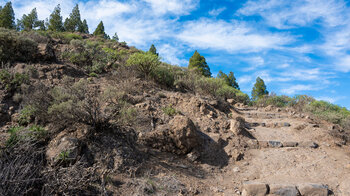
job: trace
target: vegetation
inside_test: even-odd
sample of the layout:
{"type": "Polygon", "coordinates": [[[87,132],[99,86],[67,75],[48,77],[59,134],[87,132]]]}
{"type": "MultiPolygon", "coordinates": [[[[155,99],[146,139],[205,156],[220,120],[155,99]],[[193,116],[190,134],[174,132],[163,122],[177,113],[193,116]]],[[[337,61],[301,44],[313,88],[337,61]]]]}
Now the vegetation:
{"type": "Polygon", "coordinates": [[[3,70],[0,70],[0,85],[2,85],[5,89],[6,90],[10,92],[13,92],[23,84],[29,83],[29,76],[26,74],[15,73],[11,73],[5,69],[1,69],[3,70]]]}
{"type": "Polygon", "coordinates": [[[93,31],[93,35],[98,36],[100,36],[104,38],[108,38],[108,36],[105,32],[104,25],[102,21],[98,24],[98,25],[94,32],[93,31]]]}
{"type": "Polygon", "coordinates": [[[15,21],[15,16],[14,11],[12,7],[12,3],[8,1],[4,7],[0,9],[0,29],[1,27],[3,28],[14,29],[16,28],[15,21]]]}
{"type": "Polygon", "coordinates": [[[197,72],[206,77],[210,77],[211,75],[210,69],[206,62],[206,59],[202,56],[201,56],[196,50],[191,58],[190,58],[188,67],[189,69],[193,69],[197,72]]]}
{"type": "Polygon", "coordinates": [[[58,4],[54,9],[54,10],[50,16],[49,20],[48,29],[48,30],[53,31],[61,32],[64,31],[64,28],[62,20],[60,4],[58,4]]]}
{"type": "Polygon", "coordinates": [[[224,80],[227,85],[232,87],[238,90],[240,89],[235,77],[233,72],[230,72],[229,75],[228,75],[224,73],[220,70],[217,76],[217,78],[220,78],[224,80]]]}
{"type": "Polygon", "coordinates": [[[76,5],[73,9],[68,19],[67,17],[64,23],[64,25],[65,31],[74,32],[89,33],[88,28],[86,20],[82,21],[81,22],[81,18],[79,8],[77,3],[76,5]]]}
{"type": "Polygon", "coordinates": [[[24,14],[22,17],[22,19],[17,21],[17,28],[18,30],[22,30],[29,31],[39,27],[41,29],[39,30],[45,31],[46,29],[45,25],[43,20],[38,20],[38,18],[36,8],[34,8],[28,15],[24,14]]]}
{"type": "Polygon", "coordinates": [[[142,52],[140,53],[136,53],[130,56],[127,62],[127,65],[131,66],[135,66],[140,75],[146,77],[147,79],[150,75],[161,63],[158,56],[150,53],[146,53],[142,52]]]}
{"type": "Polygon", "coordinates": [[[156,47],[153,45],[155,44],[152,44],[148,52],[155,55],[159,56],[158,52],[157,54],[157,50],[156,47]]]}
{"type": "Polygon", "coordinates": [[[256,82],[253,88],[252,92],[251,96],[252,94],[252,100],[257,100],[265,96],[266,95],[268,95],[268,90],[267,92],[266,86],[263,80],[259,77],[256,80],[256,82]]]}
{"type": "Polygon", "coordinates": [[[173,116],[177,114],[178,113],[175,108],[174,109],[172,105],[169,105],[169,106],[162,108],[163,112],[167,115],[169,116],[173,116]]]}

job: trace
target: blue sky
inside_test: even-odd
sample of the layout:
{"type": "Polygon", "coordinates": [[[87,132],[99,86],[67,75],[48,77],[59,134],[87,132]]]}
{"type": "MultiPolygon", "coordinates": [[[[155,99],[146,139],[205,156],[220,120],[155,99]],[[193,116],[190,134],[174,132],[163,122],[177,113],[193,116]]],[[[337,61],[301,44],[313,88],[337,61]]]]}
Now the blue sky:
{"type": "Polygon", "coordinates": [[[188,60],[196,49],[205,56],[214,76],[220,70],[226,72],[233,71],[242,90],[249,94],[258,75],[265,81],[270,92],[292,96],[298,94],[305,94],[350,108],[350,2],[342,0],[213,0],[99,0],[82,1],[60,0],[13,0],[16,17],[20,17],[36,6],[40,20],[47,18],[57,4],[61,4],[63,18],[68,16],[75,3],[79,4],[82,17],[88,20],[90,32],[94,30],[101,19],[104,23],[107,33],[111,35],[117,32],[121,41],[125,41],[129,44],[141,49],[146,50],[154,43],[164,61],[182,66],[187,66],[188,60]]]}

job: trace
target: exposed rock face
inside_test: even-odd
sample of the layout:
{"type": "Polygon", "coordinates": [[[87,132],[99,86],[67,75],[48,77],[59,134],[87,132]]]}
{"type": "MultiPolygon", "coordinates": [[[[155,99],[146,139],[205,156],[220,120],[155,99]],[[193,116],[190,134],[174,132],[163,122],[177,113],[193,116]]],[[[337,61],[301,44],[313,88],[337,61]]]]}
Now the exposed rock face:
{"type": "Polygon", "coordinates": [[[40,43],[39,45],[38,43],[38,51],[39,55],[38,56],[38,60],[43,61],[55,61],[56,59],[55,51],[54,50],[52,46],[52,44],[48,43],[42,44],[44,43],[40,43]]]}
{"type": "Polygon", "coordinates": [[[156,130],[151,132],[140,135],[140,139],[145,143],[155,148],[161,149],[161,150],[170,152],[178,154],[186,154],[190,152],[194,148],[200,144],[200,138],[195,126],[191,120],[187,117],[178,115],[173,118],[167,125],[163,125],[156,128],[156,130]]]}

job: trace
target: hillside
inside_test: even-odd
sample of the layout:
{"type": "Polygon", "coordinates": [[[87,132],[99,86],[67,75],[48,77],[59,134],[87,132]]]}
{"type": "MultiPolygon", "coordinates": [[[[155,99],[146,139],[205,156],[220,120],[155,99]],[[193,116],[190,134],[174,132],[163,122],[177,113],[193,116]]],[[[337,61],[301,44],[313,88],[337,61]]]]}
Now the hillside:
{"type": "Polygon", "coordinates": [[[338,112],[338,107],[334,111],[345,116],[329,118],[339,120],[331,122],[311,110],[303,110],[315,101],[303,103],[303,99],[293,100],[280,106],[262,99],[251,103],[249,96],[228,85],[222,79],[202,76],[198,71],[160,62],[158,56],[141,51],[122,42],[102,37],[79,33],[41,31],[17,32],[0,28],[1,58],[3,63],[0,72],[0,195],[283,195],[350,195],[350,173],[349,134],[346,111],[338,112]]]}

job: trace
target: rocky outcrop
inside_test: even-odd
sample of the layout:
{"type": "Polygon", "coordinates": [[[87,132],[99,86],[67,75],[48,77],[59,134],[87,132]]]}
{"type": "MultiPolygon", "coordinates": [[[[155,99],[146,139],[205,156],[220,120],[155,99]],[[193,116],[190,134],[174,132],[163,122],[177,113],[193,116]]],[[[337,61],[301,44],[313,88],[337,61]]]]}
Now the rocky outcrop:
{"type": "Polygon", "coordinates": [[[201,140],[199,135],[193,122],[189,118],[185,116],[177,115],[166,125],[162,125],[157,127],[154,131],[147,133],[141,133],[138,138],[144,143],[160,150],[174,153],[179,154],[188,154],[191,150],[199,145],[201,140]]]}

